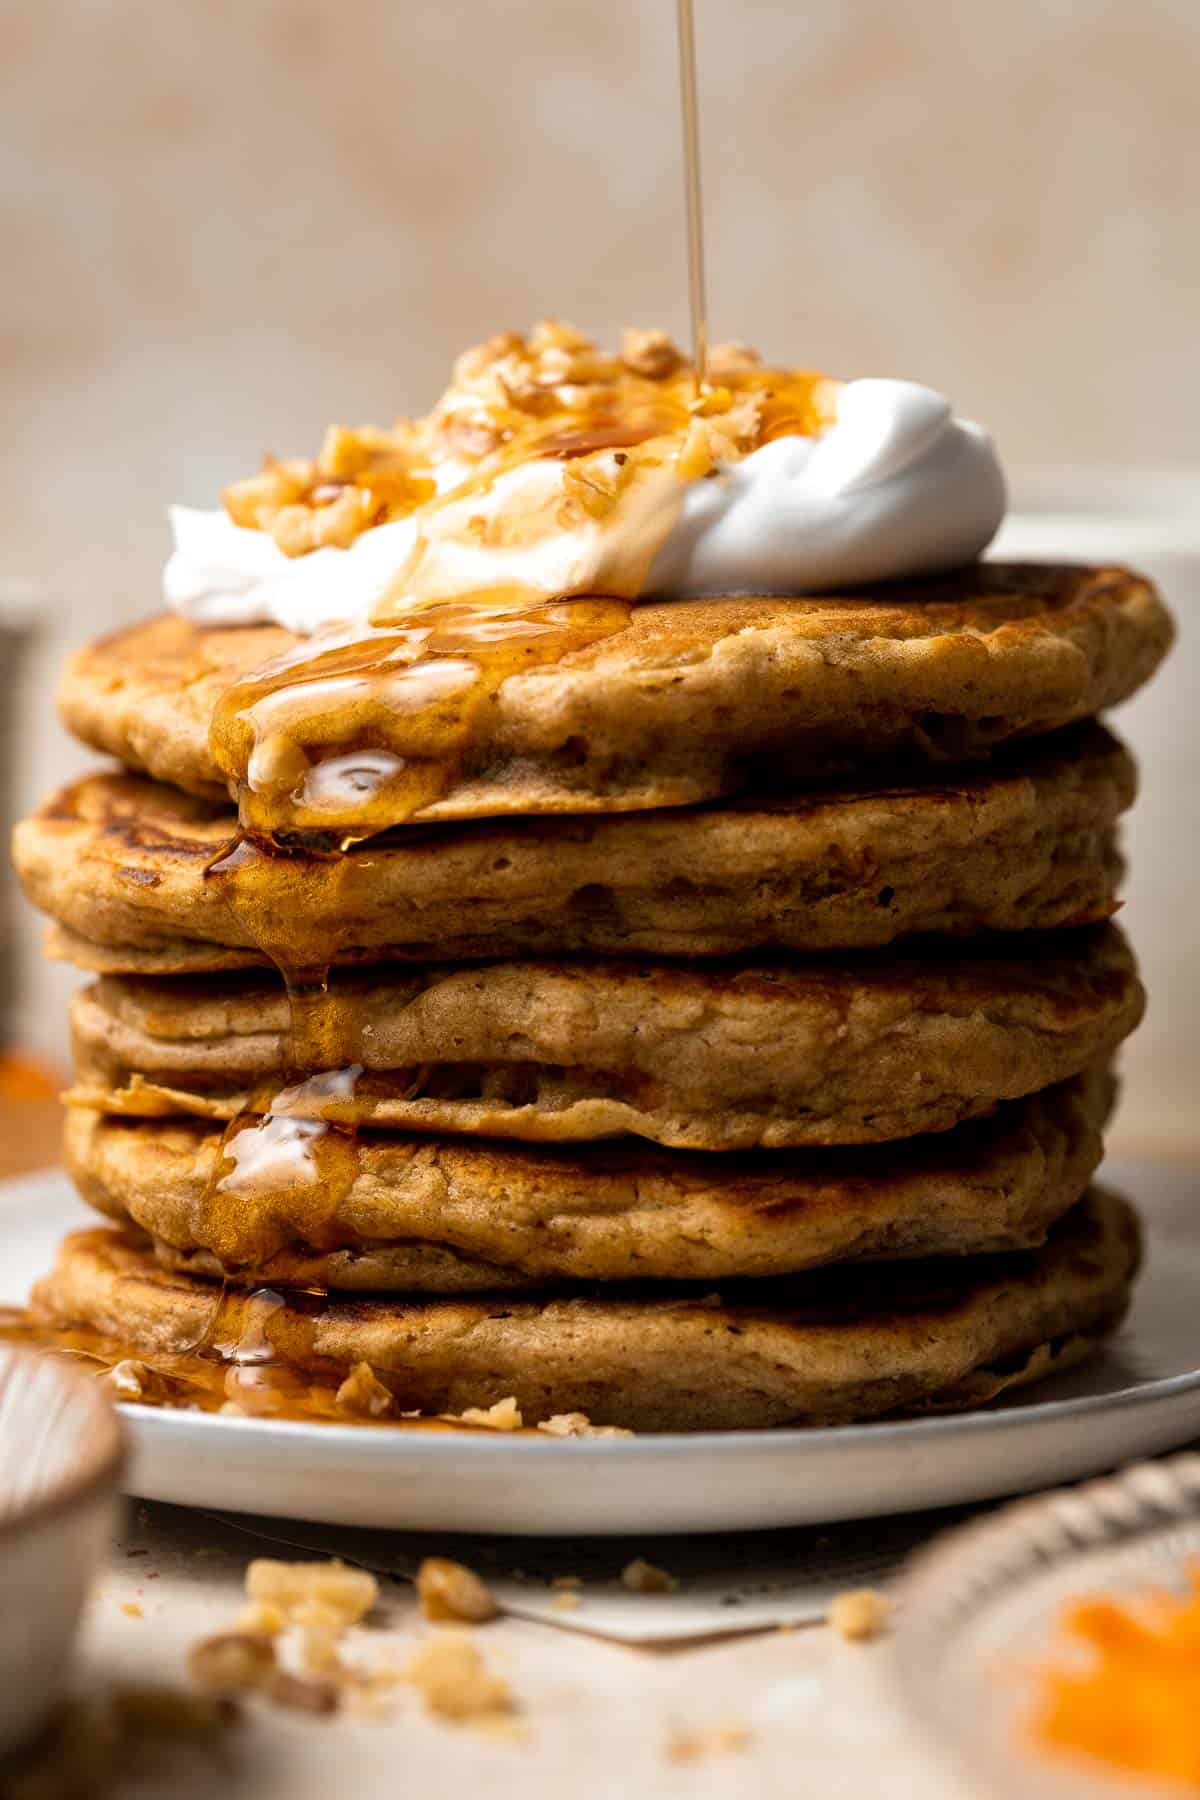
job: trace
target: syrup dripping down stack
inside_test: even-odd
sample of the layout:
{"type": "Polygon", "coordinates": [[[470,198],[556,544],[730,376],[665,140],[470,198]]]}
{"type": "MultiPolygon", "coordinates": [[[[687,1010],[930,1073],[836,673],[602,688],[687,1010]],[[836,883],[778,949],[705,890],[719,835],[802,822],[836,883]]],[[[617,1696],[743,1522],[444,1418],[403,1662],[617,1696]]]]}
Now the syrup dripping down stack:
{"type": "MultiPolygon", "coordinates": [[[[1119,1324],[1137,1266],[1137,1222],[1124,1200],[1090,1188],[1113,1095],[1112,1057],[1143,1007],[1133,959],[1118,929],[1118,818],[1134,797],[1130,758],[1095,716],[1140,686],[1168,648],[1170,624],[1150,584],[1122,569],[977,567],[837,597],[666,601],[453,594],[427,612],[305,643],[274,627],[206,628],[167,617],[90,648],[67,671],[62,709],[75,733],[125,766],[78,782],[18,829],[15,857],[29,896],[52,916],[51,948],[97,976],[75,1002],[66,1156],[82,1195],[111,1223],[70,1240],[37,1294],[29,1331],[137,1365],[136,1398],[373,1421],[489,1409],[513,1397],[527,1425],[654,1430],[805,1424],[972,1405],[1076,1362],[1119,1324]]],[[[547,418],[543,387],[529,390],[542,456],[579,470],[585,511],[593,457],[633,456],[671,407],[687,372],[662,348],[620,413],[547,418]]],[[[287,530],[319,534],[326,512],[363,491],[413,505],[394,452],[362,447],[289,490],[287,530]]],[[[813,378],[790,387],[748,359],[730,366],[725,410],[762,431],[812,429],[813,378]]],[[[600,355],[574,342],[572,393],[586,393],[600,355]]],[[[480,380],[515,350],[503,339],[475,354],[480,380]]]]}

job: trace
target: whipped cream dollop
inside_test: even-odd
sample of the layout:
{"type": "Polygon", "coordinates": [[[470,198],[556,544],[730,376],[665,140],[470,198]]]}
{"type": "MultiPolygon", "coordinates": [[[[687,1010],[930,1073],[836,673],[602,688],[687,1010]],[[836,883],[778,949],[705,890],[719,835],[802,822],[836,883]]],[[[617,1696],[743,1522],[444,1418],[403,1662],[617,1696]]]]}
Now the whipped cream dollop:
{"type": "MultiPolygon", "coordinates": [[[[637,531],[644,541],[656,515],[662,528],[641,593],[656,599],[743,594],[801,594],[931,573],[968,563],[986,548],[1002,521],[1006,502],[1004,476],[991,439],[977,424],[957,418],[942,395],[915,383],[875,378],[850,381],[839,389],[835,423],[816,436],[781,436],[703,479],[682,483],[673,475],[640,502],[637,531]]],[[[327,547],[289,558],[268,533],[234,524],[225,511],[172,508],[175,548],[165,568],[164,589],[168,606],[201,627],[274,623],[303,636],[332,624],[367,619],[395,584],[428,521],[425,510],[367,529],[346,549],[327,547]]],[[[436,503],[437,550],[445,593],[516,580],[558,595],[624,590],[604,585],[614,563],[614,541],[588,523],[545,531],[505,531],[505,519],[544,516],[566,479],[563,462],[547,458],[510,469],[462,505],[464,531],[455,530],[456,501],[436,503]],[[495,532],[466,531],[466,517],[498,524],[495,532]]]]}

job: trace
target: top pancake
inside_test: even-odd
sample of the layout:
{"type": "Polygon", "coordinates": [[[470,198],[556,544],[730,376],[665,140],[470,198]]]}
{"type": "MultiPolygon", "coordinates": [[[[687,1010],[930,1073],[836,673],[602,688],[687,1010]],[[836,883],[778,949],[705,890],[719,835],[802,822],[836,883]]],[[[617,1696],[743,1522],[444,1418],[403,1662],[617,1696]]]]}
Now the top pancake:
{"type": "MultiPolygon", "coordinates": [[[[499,686],[475,722],[470,743],[443,794],[412,816],[421,821],[513,814],[643,809],[694,803],[769,782],[797,787],[882,758],[957,761],[1009,739],[1037,735],[1103,710],[1126,698],[1151,675],[1171,643],[1172,624],[1151,583],[1124,569],[983,563],[948,575],[849,596],[691,600],[635,606],[627,627],[558,661],[513,674],[499,686]]],[[[209,726],[218,701],[232,683],[298,643],[279,628],[207,630],[164,616],[82,650],[69,664],[59,693],[64,721],[79,738],[137,770],[204,797],[227,791],[209,749],[209,726]]],[[[370,739],[355,740],[350,719],[345,748],[367,749],[370,739]]]]}

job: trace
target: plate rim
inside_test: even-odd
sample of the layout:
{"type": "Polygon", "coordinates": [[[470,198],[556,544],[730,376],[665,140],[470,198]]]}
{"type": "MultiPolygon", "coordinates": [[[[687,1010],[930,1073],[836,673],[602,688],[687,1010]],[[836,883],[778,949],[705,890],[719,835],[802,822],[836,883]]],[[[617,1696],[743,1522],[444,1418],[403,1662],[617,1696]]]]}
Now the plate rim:
{"type": "MultiPolygon", "coordinates": [[[[1127,1356],[1115,1358],[1101,1374],[1102,1392],[1026,1393],[1013,1406],[828,1426],[560,1439],[548,1433],[397,1431],[326,1422],[218,1415],[123,1404],[135,1458],[127,1491],[143,1498],[356,1528],[549,1537],[745,1532],[985,1503],[1099,1472],[1200,1438],[1200,1341],[1175,1331],[1168,1359],[1141,1356],[1135,1307],[1127,1356]],[[548,1487],[543,1477],[554,1469],[564,1478],[548,1487]]],[[[43,1169],[0,1184],[0,1238],[13,1244],[15,1284],[35,1280],[59,1236],[89,1216],[62,1169],[43,1169]]],[[[1172,1239],[1185,1251],[1193,1274],[1200,1256],[1200,1216],[1176,1213],[1169,1190],[1154,1235],[1161,1278],[1179,1288],[1172,1239]]],[[[1125,1163],[1105,1174],[1153,1202],[1164,1170],[1125,1163]]],[[[1171,1187],[1194,1180],[1192,1170],[1170,1170],[1171,1187]]]]}
{"type": "Polygon", "coordinates": [[[638,1433],[627,1437],[561,1437],[489,1430],[452,1436],[418,1422],[401,1432],[388,1428],[257,1416],[241,1417],[121,1402],[122,1411],[138,1429],[165,1433],[190,1428],[217,1432],[253,1426],[258,1440],[319,1441],[331,1447],[380,1443],[394,1451],[405,1445],[419,1446],[425,1455],[434,1447],[448,1460],[458,1453],[493,1455],[520,1443],[523,1454],[558,1455],[632,1459],[662,1450],[681,1460],[731,1445],[756,1451],[783,1444],[800,1444],[822,1453],[844,1444],[871,1445],[901,1434],[908,1444],[955,1435],[968,1436],[1087,1417],[1090,1413],[1146,1406],[1155,1400],[1171,1401],[1200,1388],[1200,1350],[1197,1369],[1102,1393],[1028,1403],[999,1412],[984,1408],[923,1418],[878,1420],[824,1427],[782,1426],[743,1431],[638,1433]]]}

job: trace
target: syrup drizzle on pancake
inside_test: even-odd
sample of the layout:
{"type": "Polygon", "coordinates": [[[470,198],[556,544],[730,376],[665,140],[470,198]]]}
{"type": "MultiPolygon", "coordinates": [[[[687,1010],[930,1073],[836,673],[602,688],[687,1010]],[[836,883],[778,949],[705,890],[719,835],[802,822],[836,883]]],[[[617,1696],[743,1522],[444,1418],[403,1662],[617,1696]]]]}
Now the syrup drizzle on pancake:
{"type": "MultiPolygon", "coordinates": [[[[306,1199],[303,1235],[317,1248],[340,1244],[338,1216],[356,1167],[354,1131],[307,1115],[355,1092],[363,1070],[346,1055],[362,1024],[328,985],[337,947],[326,911],[281,915],[273,903],[268,861],[294,847],[331,849],[342,868],[351,847],[415,817],[468,769],[479,724],[508,678],[576,654],[622,631],[681,509],[687,479],[714,472],[711,453],[688,450],[697,413],[732,414],[748,399],[757,443],[828,422],[827,382],[809,372],[762,369],[752,357],[736,357],[716,395],[709,389],[692,2],[677,0],[693,363],[690,370],[675,354],[648,380],[628,358],[590,386],[578,357],[565,359],[561,381],[538,383],[484,422],[450,414],[442,452],[483,450],[473,472],[437,499],[437,470],[415,453],[421,432],[362,457],[362,446],[341,442],[346,474],[296,494],[310,510],[300,535],[317,525],[312,506],[422,507],[422,524],[407,562],[368,623],[328,630],[232,684],[214,710],[210,738],[213,755],[238,801],[239,833],[206,869],[253,942],[279,970],[289,999],[288,1084],[259,1094],[226,1129],[205,1203],[224,1241],[236,1243],[238,1210],[248,1192],[283,1185],[306,1199]],[[560,585],[511,579],[512,557],[563,531],[582,531],[603,574],[597,593],[565,598],[560,585]],[[568,469],[540,501],[473,516],[471,510],[502,477],[525,465],[553,460],[568,469]],[[463,590],[444,551],[463,531],[496,550],[496,581],[463,590]]],[[[266,1288],[251,1295],[240,1341],[204,1347],[158,1372],[165,1402],[217,1410],[231,1401],[246,1411],[301,1418],[339,1416],[335,1398],[277,1362],[269,1319],[285,1302],[266,1288]]],[[[0,1321],[0,1337],[23,1336],[112,1367],[130,1352],[97,1335],[14,1317],[0,1321]]]]}
{"type": "MultiPolygon", "coordinates": [[[[391,1430],[488,1433],[489,1429],[452,1418],[391,1412],[381,1415],[351,1405],[342,1379],[320,1380],[282,1360],[269,1335],[272,1317],[285,1304],[294,1312],[307,1301],[316,1317],[325,1303],[323,1294],[290,1290],[286,1299],[266,1287],[248,1296],[246,1323],[239,1338],[222,1344],[204,1344],[189,1352],[146,1354],[134,1345],[85,1325],[59,1322],[22,1308],[0,1308],[0,1342],[70,1357],[103,1380],[127,1365],[110,1383],[116,1398],[157,1409],[228,1413],[296,1422],[366,1425],[391,1430]]],[[[524,1428],[520,1435],[538,1435],[534,1428],[524,1428]]]]}
{"type": "MultiPolygon", "coordinates": [[[[613,383],[533,395],[528,415],[512,415],[475,475],[432,504],[408,562],[369,624],[326,633],[233,685],[211,721],[212,752],[238,797],[240,836],[207,869],[255,944],[274,962],[286,984],[290,1006],[288,1060],[295,1079],[282,1094],[266,1094],[227,1128],[206,1204],[235,1243],[239,1202],[258,1183],[305,1194],[306,1242],[332,1249],[340,1243],[338,1212],[354,1176],[354,1133],[303,1115],[332,1090],[352,1096],[363,1071],[345,1055],[352,1021],[329,990],[328,973],[338,951],[326,918],[280,917],[272,902],[270,859],[328,832],[341,869],[350,849],[376,833],[407,822],[444,794],[469,764],[477,726],[508,677],[556,662],[622,631],[682,506],[689,426],[707,391],[707,332],[691,0],[677,0],[693,363],[675,370],[650,383],[625,370],[613,383]],[[583,521],[607,547],[605,593],[570,599],[548,587],[506,582],[469,593],[446,592],[437,527],[461,523],[464,502],[485,495],[502,475],[538,458],[570,462],[576,475],[568,501],[552,488],[549,507],[490,523],[468,517],[466,525],[496,532],[503,552],[583,521]]],[[[713,410],[750,395],[761,443],[790,430],[811,433],[822,423],[821,379],[806,372],[767,371],[741,358],[713,410]]]]}
{"type": "Polygon", "coordinates": [[[354,627],[318,637],[233,685],[221,699],[213,724],[213,745],[222,767],[235,778],[242,830],[278,840],[294,833],[333,832],[341,849],[411,817],[444,794],[466,762],[479,716],[508,677],[554,662],[622,630],[629,620],[629,601],[615,597],[557,600],[519,588],[499,588],[449,601],[413,605],[389,627],[354,627]]]}

